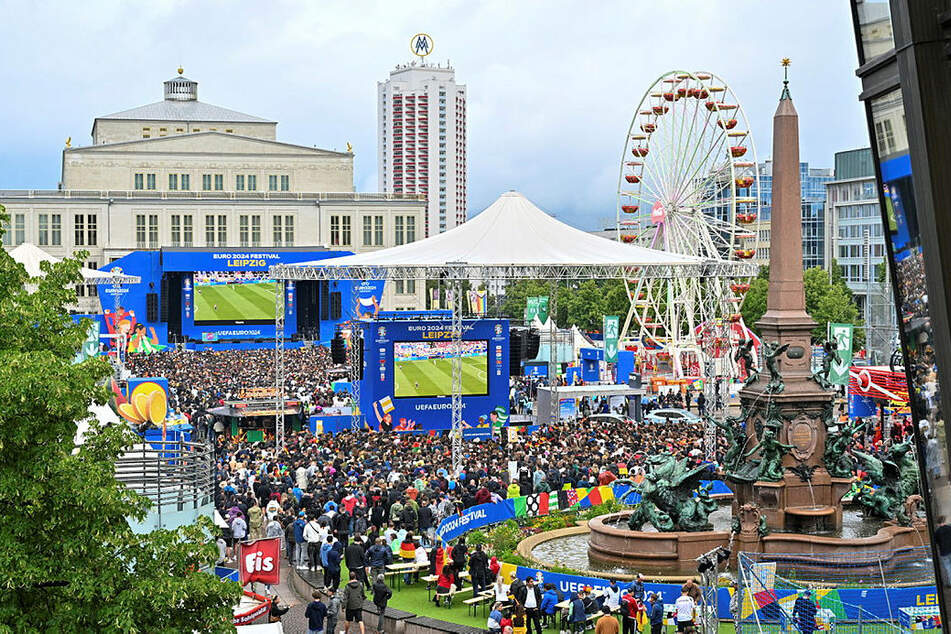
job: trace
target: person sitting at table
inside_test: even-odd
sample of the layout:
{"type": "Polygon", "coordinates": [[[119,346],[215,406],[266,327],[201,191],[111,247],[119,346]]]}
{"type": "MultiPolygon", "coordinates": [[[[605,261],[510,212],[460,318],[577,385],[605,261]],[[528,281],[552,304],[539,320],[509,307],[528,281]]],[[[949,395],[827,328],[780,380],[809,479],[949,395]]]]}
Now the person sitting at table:
{"type": "Polygon", "coordinates": [[[546,583],[544,586],[544,592],[542,596],[541,610],[545,628],[554,625],[554,615],[557,609],[556,606],[559,601],[558,594],[553,583],[546,583]]]}
{"type": "MultiPolygon", "coordinates": [[[[399,556],[400,554],[400,563],[407,564],[411,564],[415,562],[415,557],[416,545],[412,533],[407,533],[400,545],[399,556]]],[[[405,572],[403,578],[404,584],[409,585],[411,584],[411,576],[410,572],[405,572]]]]}
{"type": "Polygon", "coordinates": [[[502,629],[501,622],[503,618],[501,607],[501,603],[496,602],[489,614],[486,627],[488,634],[501,634],[502,629]]]}
{"type": "Polygon", "coordinates": [[[430,566],[428,551],[420,545],[419,540],[415,544],[415,557],[414,561],[417,565],[417,569],[413,574],[413,583],[419,581],[420,571],[423,570],[428,570],[430,566]]]}
{"type": "Polygon", "coordinates": [[[509,587],[503,583],[503,577],[500,573],[496,578],[495,582],[492,587],[494,593],[495,601],[501,604],[509,603],[509,587]]]}
{"type": "Polygon", "coordinates": [[[457,574],[452,563],[448,561],[442,568],[442,570],[437,580],[436,591],[435,595],[433,599],[437,607],[440,607],[440,597],[448,597],[458,587],[457,582],[457,574]]]}
{"type": "Polygon", "coordinates": [[[584,590],[577,593],[572,599],[569,608],[568,621],[571,627],[571,631],[579,634],[584,632],[587,616],[584,601],[584,590]]]}

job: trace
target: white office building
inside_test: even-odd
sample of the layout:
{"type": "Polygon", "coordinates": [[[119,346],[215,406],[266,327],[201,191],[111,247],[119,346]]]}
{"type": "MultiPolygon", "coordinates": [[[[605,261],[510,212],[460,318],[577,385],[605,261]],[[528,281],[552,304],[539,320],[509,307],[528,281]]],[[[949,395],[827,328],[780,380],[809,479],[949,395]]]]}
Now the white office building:
{"type": "Polygon", "coordinates": [[[384,192],[398,194],[417,194],[429,198],[423,233],[427,237],[451,229],[465,221],[467,205],[466,120],[466,86],[456,83],[453,67],[415,62],[395,67],[387,81],[378,82],[378,167],[379,189],[384,192]]]}
{"type": "MultiPolygon", "coordinates": [[[[422,192],[365,193],[353,191],[353,154],[277,141],[277,122],[198,101],[198,83],[180,75],[164,82],[164,98],[159,102],[94,118],[91,146],[63,148],[62,175],[58,188],[46,190],[0,190],[0,200],[10,218],[2,244],[8,249],[29,241],[57,258],[87,250],[87,266],[101,268],[133,251],[166,247],[324,247],[340,251],[365,252],[422,239],[427,197],[422,192]]],[[[411,280],[387,285],[381,302],[384,310],[423,308],[424,284],[411,280]]],[[[97,311],[99,302],[80,298],[80,310],[97,311]]],[[[85,297],[94,287],[78,289],[85,297]]]]}

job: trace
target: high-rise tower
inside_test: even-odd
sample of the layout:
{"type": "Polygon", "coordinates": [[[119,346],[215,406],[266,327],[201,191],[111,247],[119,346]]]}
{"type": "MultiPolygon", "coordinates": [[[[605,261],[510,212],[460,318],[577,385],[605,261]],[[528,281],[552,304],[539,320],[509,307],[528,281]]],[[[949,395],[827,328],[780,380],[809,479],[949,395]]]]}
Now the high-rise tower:
{"type": "Polygon", "coordinates": [[[466,87],[456,83],[453,68],[447,64],[432,64],[420,61],[398,66],[391,72],[388,80],[378,83],[378,174],[380,191],[396,193],[418,193],[428,195],[428,205],[423,234],[429,236],[449,230],[465,221],[467,196],[466,127],[466,87]]]}

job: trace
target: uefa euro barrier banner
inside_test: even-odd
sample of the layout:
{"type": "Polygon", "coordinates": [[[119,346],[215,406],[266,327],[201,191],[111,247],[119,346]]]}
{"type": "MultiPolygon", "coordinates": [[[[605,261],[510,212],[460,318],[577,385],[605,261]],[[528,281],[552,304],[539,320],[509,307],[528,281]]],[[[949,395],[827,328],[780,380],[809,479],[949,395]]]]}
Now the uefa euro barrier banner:
{"type": "Polygon", "coordinates": [[[239,543],[238,563],[239,567],[239,579],[242,586],[254,582],[259,582],[274,585],[279,584],[280,570],[281,538],[269,538],[239,543]]]}

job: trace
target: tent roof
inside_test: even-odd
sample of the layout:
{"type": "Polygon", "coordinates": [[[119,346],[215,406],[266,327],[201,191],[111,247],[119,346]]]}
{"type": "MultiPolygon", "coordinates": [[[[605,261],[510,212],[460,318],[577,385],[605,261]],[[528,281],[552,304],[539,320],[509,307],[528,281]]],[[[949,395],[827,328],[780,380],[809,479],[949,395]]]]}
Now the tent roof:
{"type": "Polygon", "coordinates": [[[451,230],[413,243],[371,252],[320,261],[275,266],[270,269],[272,277],[279,279],[390,279],[409,278],[476,279],[480,278],[505,279],[534,278],[561,279],[589,278],[594,279],[623,277],[641,271],[657,276],[700,275],[713,264],[697,258],[620,243],[593,235],[570,226],[545,213],[520,193],[512,191],[501,195],[494,203],[469,221],[451,230]]]}
{"type": "MultiPolygon", "coordinates": [[[[30,277],[39,277],[45,275],[40,266],[42,262],[58,263],[60,259],[53,256],[31,243],[23,243],[10,251],[11,257],[17,262],[23,265],[30,277]]],[[[107,282],[115,280],[124,283],[140,283],[140,277],[121,274],[117,275],[104,270],[98,270],[82,267],[80,271],[84,280],[88,282],[107,282]]]]}

